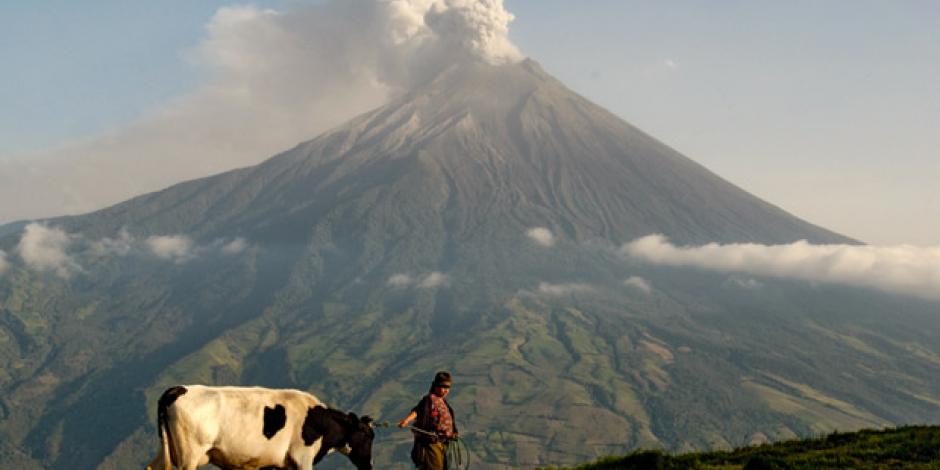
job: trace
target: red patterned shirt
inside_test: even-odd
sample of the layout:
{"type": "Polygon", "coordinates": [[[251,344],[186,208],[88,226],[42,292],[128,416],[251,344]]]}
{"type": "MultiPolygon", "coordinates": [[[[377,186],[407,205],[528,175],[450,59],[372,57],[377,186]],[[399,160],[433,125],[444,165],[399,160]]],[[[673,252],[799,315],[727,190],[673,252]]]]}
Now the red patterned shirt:
{"type": "Polygon", "coordinates": [[[454,430],[453,419],[448,405],[443,397],[431,393],[429,396],[432,405],[430,410],[431,420],[435,425],[435,430],[437,435],[446,439],[451,439],[454,435],[454,430]]]}

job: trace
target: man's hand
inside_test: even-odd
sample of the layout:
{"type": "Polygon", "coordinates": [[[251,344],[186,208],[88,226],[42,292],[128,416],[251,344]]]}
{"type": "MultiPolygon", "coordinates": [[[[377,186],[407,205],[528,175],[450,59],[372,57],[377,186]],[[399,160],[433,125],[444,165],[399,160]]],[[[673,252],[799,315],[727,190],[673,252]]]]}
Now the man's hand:
{"type": "Polygon", "coordinates": [[[408,426],[410,422],[416,419],[417,418],[417,414],[414,410],[412,412],[398,423],[398,427],[400,428],[404,428],[408,426]]]}

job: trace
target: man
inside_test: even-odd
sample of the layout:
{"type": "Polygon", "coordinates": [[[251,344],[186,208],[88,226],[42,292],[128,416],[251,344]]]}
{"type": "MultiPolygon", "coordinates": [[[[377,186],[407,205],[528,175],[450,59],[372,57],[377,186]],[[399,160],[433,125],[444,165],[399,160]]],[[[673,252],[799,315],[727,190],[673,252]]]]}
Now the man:
{"type": "Polygon", "coordinates": [[[399,428],[403,428],[416,419],[415,427],[412,431],[415,437],[414,444],[411,455],[413,461],[419,470],[445,470],[447,466],[447,451],[449,442],[457,437],[458,433],[454,418],[453,410],[444,398],[449,394],[452,382],[450,373],[441,370],[435,376],[429,392],[412,410],[410,414],[398,423],[399,428]]]}

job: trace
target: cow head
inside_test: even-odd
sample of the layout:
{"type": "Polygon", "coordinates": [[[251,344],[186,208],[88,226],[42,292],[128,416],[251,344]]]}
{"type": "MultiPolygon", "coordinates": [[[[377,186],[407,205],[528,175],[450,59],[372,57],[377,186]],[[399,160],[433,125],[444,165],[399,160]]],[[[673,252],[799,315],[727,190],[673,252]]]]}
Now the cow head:
{"type": "Polygon", "coordinates": [[[372,446],[375,434],[372,425],[372,419],[366,416],[358,417],[353,413],[349,413],[347,416],[346,428],[347,432],[346,439],[347,446],[344,452],[358,470],[372,470],[373,466],[372,455],[372,446]]]}
{"type": "Polygon", "coordinates": [[[372,470],[372,445],[374,437],[374,432],[371,424],[372,420],[366,416],[361,418],[352,413],[345,413],[320,406],[316,406],[309,409],[302,428],[302,435],[305,445],[309,446],[322,439],[322,445],[313,463],[318,463],[326,454],[334,450],[346,455],[358,470],[372,470]]]}

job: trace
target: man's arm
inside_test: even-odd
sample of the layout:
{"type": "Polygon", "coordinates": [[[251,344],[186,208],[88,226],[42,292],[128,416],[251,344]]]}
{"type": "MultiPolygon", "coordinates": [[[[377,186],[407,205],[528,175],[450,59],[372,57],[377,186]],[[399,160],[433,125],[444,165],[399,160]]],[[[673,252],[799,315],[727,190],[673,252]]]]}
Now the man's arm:
{"type": "Polygon", "coordinates": [[[398,427],[401,428],[407,427],[409,423],[416,419],[418,413],[414,410],[412,410],[407,417],[406,417],[398,423],[398,427]]]}

